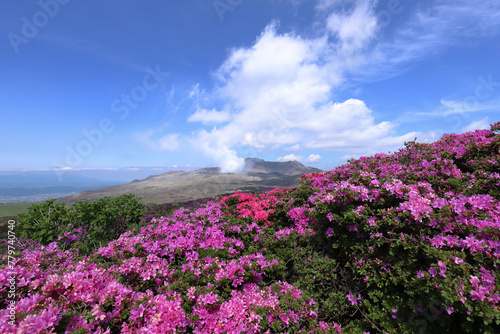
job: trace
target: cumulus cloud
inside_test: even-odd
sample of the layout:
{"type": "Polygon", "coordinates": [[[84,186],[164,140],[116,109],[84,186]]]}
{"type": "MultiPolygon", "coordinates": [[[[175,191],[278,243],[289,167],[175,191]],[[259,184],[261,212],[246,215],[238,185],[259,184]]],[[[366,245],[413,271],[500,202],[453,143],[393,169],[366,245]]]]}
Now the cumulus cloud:
{"type": "Polygon", "coordinates": [[[228,173],[239,172],[243,170],[245,165],[244,158],[239,157],[237,152],[233,147],[234,143],[230,142],[230,138],[238,136],[239,129],[233,125],[230,124],[219,131],[215,127],[210,133],[204,130],[200,130],[195,138],[191,140],[192,145],[202,151],[207,156],[214,160],[221,169],[222,172],[228,173]]]}
{"type": "MultiPolygon", "coordinates": [[[[319,33],[316,37],[307,38],[294,33],[278,33],[279,23],[270,23],[251,46],[232,49],[223,63],[214,73],[216,88],[208,94],[195,86],[190,96],[199,100],[200,93],[209,95],[222,106],[223,111],[217,110],[204,99],[203,106],[189,117],[187,121],[215,125],[212,129],[204,128],[196,131],[191,142],[228,173],[243,169],[244,161],[238,154],[244,147],[258,151],[273,150],[297,151],[308,149],[318,149],[364,155],[397,148],[405,142],[417,138],[426,140],[433,137],[431,133],[412,132],[396,135],[397,124],[387,121],[377,120],[374,113],[364,101],[357,99],[335,100],[335,90],[343,85],[350,74],[366,70],[366,65],[380,64],[384,61],[393,64],[410,59],[395,56],[402,44],[378,47],[373,45],[377,32],[382,28],[375,10],[377,0],[346,1],[342,0],[321,0],[317,8],[328,12],[315,27],[319,33]]],[[[313,154],[306,159],[297,153],[279,158],[316,162],[322,157],[313,154]]],[[[422,24],[425,20],[419,19],[414,25],[422,24]]],[[[424,43],[415,44],[422,48],[424,43]]]]}

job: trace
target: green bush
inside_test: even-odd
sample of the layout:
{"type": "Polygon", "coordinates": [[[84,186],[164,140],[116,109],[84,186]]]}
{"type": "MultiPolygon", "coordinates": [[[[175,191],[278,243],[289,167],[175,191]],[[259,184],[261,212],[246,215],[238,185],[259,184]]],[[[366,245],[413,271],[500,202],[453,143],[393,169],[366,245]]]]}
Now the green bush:
{"type": "Polygon", "coordinates": [[[20,237],[35,240],[44,246],[56,241],[61,249],[78,249],[80,253],[86,255],[91,253],[101,246],[117,238],[126,231],[134,229],[138,230],[144,224],[140,219],[144,213],[145,207],[133,193],[114,198],[106,197],[94,202],[84,201],[79,201],[70,206],[63,204],[56,204],[54,199],[30,206],[27,214],[19,214],[19,221],[18,232],[20,237]]]}

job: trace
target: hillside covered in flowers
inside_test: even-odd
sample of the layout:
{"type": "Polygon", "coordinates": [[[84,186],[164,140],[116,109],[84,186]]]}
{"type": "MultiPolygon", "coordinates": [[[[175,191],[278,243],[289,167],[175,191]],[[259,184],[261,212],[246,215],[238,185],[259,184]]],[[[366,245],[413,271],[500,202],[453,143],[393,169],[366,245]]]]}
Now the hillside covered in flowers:
{"type": "Polygon", "coordinates": [[[240,193],[214,198],[197,208],[180,208],[167,215],[151,217],[145,226],[122,234],[115,240],[82,255],[81,229],[67,229],[57,241],[4,255],[0,267],[0,333],[353,333],[500,333],[500,136],[500,121],[487,130],[447,135],[430,144],[411,142],[398,152],[356,159],[331,171],[304,175],[298,187],[281,189],[259,194],[240,193]]]}

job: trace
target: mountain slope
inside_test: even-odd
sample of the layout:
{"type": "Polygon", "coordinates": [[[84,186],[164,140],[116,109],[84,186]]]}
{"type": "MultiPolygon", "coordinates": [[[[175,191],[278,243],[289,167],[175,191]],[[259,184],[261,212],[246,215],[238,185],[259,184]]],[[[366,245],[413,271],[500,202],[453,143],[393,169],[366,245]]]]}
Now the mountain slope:
{"type": "Polygon", "coordinates": [[[88,191],[72,196],[58,199],[58,202],[71,202],[85,200],[94,200],[108,196],[113,197],[129,193],[133,193],[142,198],[145,203],[154,203],[158,204],[170,202],[179,202],[214,196],[233,192],[237,190],[246,191],[265,191],[281,187],[297,186],[299,177],[304,174],[322,171],[315,168],[305,166],[296,161],[278,162],[270,162],[254,158],[247,158],[244,173],[221,173],[219,168],[203,168],[191,172],[177,171],[168,172],[163,174],[150,176],[142,180],[135,180],[129,183],[92,191],[88,191]]]}

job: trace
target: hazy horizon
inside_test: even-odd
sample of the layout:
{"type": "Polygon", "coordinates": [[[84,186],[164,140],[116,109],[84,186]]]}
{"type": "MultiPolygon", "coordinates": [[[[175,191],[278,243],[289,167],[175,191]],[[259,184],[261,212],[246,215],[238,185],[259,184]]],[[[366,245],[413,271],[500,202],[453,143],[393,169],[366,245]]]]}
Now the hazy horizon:
{"type": "Polygon", "coordinates": [[[42,201],[51,198],[57,198],[70,196],[84,191],[100,189],[129,183],[133,181],[142,180],[154,175],[160,175],[168,172],[181,171],[188,173],[192,171],[209,168],[214,166],[192,167],[194,166],[163,166],[149,167],[143,166],[141,167],[115,168],[95,168],[63,170],[38,169],[34,170],[0,170],[0,203],[9,203],[32,202],[42,201]]]}

